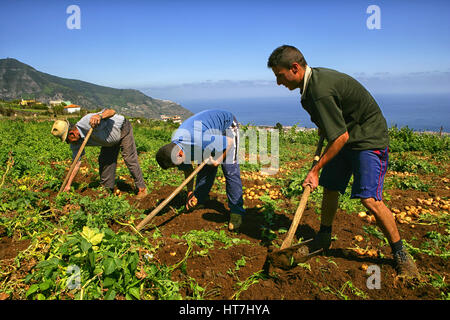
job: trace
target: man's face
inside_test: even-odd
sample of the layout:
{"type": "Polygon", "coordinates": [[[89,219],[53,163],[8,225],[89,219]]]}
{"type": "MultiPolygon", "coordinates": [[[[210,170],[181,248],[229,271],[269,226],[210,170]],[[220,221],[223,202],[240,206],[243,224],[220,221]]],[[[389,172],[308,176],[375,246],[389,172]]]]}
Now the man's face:
{"type": "Polygon", "coordinates": [[[299,88],[302,82],[304,74],[304,71],[298,64],[294,63],[292,67],[288,69],[280,66],[275,66],[271,68],[273,72],[276,77],[278,85],[283,85],[290,90],[293,90],[299,88]]]}
{"type": "Polygon", "coordinates": [[[79,131],[75,128],[76,129],[73,129],[68,132],[67,139],[66,139],[68,143],[72,143],[76,142],[80,139],[80,135],[79,131]]]}
{"type": "Polygon", "coordinates": [[[180,165],[184,162],[185,158],[185,155],[183,151],[184,150],[179,149],[176,153],[172,158],[172,161],[175,167],[176,166],[180,165]]]}

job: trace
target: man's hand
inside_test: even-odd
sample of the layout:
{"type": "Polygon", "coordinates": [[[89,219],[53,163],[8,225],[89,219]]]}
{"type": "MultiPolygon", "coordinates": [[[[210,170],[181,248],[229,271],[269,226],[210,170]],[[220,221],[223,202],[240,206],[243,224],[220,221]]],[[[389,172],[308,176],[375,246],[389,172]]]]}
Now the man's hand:
{"type": "Polygon", "coordinates": [[[186,206],[186,210],[190,210],[191,209],[197,205],[198,201],[193,192],[191,190],[188,194],[186,206]]]}
{"type": "Polygon", "coordinates": [[[319,171],[315,169],[315,166],[308,174],[304,181],[302,185],[304,188],[308,185],[310,186],[311,190],[312,191],[316,189],[318,187],[319,183],[319,171]]]}
{"type": "Polygon", "coordinates": [[[208,163],[206,164],[211,165],[215,167],[218,167],[220,165],[220,161],[214,160],[215,159],[211,156],[210,155],[208,163]]]}
{"type": "Polygon", "coordinates": [[[318,161],[310,171],[304,181],[302,185],[303,187],[310,186],[312,192],[318,186],[319,178],[319,173],[322,168],[341,150],[348,140],[349,138],[348,132],[345,132],[333,141],[329,142],[323,154],[318,161]]]}
{"type": "Polygon", "coordinates": [[[226,156],[228,152],[234,144],[234,142],[233,138],[227,136],[226,138],[227,142],[227,146],[223,153],[215,159],[211,156],[210,155],[209,160],[207,164],[212,166],[217,167],[225,161],[226,157],[226,156]]]}
{"type": "Polygon", "coordinates": [[[100,123],[102,119],[102,116],[98,114],[96,114],[91,117],[89,122],[92,128],[96,128],[100,123]]]}

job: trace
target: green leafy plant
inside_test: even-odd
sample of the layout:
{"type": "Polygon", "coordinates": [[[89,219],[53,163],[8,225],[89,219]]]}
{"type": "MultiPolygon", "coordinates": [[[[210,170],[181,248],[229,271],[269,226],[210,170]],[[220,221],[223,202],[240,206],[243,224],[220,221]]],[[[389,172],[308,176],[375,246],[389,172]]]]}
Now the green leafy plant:
{"type": "Polygon", "coordinates": [[[442,136],[442,137],[424,133],[419,133],[415,132],[410,128],[408,126],[400,128],[400,129],[395,126],[389,129],[390,143],[389,147],[391,152],[412,151],[424,151],[432,153],[435,153],[442,150],[449,150],[450,142],[450,137],[446,136],[442,136]]]}
{"type": "Polygon", "coordinates": [[[40,262],[36,267],[36,271],[29,275],[25,281],[31,284],[26,293],[26,297],[32,299],[61,299],[65,298],[86,299],[103,299],[107,300],[114,299],[119,295],[129,299],[140,299],[146,296],[171,299],[180,298],[179,285],[169,279],[170,268],[151,263],[139,256],[136,237],[127,233],[114,233],[110,228],[98,229],[85,226],[82,231],[65,236],[59,241],[53,242],[47,259],[40,262]],[[79,269],[79,288],[71,288],[68,281],[69,277],[68,270],[72,265],[79,269]],[[140,274],[138,274],[138,266],[140,266],[140,274]],[[144,283],[148,289],[144,290],[144,283]]]}
{"type": "MultiPolygon", "coordinates": [[[[139,234],[132,231],[135,220],[146,216],[126,191],[120,196],[109,195],[99,187],[98,166],[99,148],[87,148],[82,161],[87,168],[81,181],[74,181],[71,191],[56,195],[71,162],[71,151],[67,145],[56,140],[49,133],[53,121],[24,121],[1,118],[0,123],[0,235],[7,241],[22,248],[13,259],[3,259],[0,264],[0,296],[15,299],[100,299],[202,299],[223,297],[223,286],[219,284],[205,284],[190,273],[190,258],[206,259],[213,248],[219,250],[235,250],[235,245],[248,245],[255,242],[243,240],[241,235],[233,235],[224,230],[192,230],[176,237],[186,242],[188,248],[182,258],[172,265],[166,265],[159,254],[167,236],[165,224],[139,234]]],[[[386,177],[384,199],[390,202],[410,190],[434,193],[447,200],[442,191],[448,186],[444,176],[449,158],[449,137],[415,132],[408,128],[390,130],[390,170],[415,174],[386,177]]],[[[309,169],[311,157],[318,139],[316,130],[301,130],[297,125],[280,135],[280,165],[287,170],[278,175],[265,178],[266,182],[281,189],[285,199],[273,200],[267,195],[259,198],[258,219],[262,218],[260,245],[269,244],[287,229],[280,226],[278,219],[285,219],[289,208],[297,205],[303,190],[301,185],[309,169]]],[[[177,125],[140,118],[141,123],[133,122],[134,134],[144,178],[150,192],[162,186],[178,186],[184,177],[177,169],[161,170],[154,156],[159,147],[170,141],[171,134],[177,125]]],[[[407,250],[414,255],[431,255],[442,266],[448,258],[449,228],[450,218],[445,208],[422,214],[413,221],[421,235],[403,240],[407,250]]],[[[266,277],[258,271],[248,276],[247,272],[255,267],[251,262],[252,257],[245,255],[232,261],[228,273],[231,286],[236,292],[230,294],[232,299],[240,299],[245,291],[266,277]]],[[[307,272],[306,282],[339,299],[367,298],[350,280],[336,287],[313,278],[315,272],[307,272]]],[[[444,273],[436,273],[432,271],[420,286],[431,286],[440,291],[440,298],[449,299],[447,281],[444,273]]],[[[340,197],[340,208],[346,214],[365,210],[358,200],[350,199],[350,191],[340,197]]],[[[322,193],[320,187],[309,196],[308,205],[319,213],[322,193]]],[[[366,234],[381,240],[380,246],[387,246],[386,240],[377,227],[362,225],[366,234]]],[[[243,163],[241,171],[260,171],[261,164],[243,163]]],[[[129,175],[128,170],[119,157],[118,176],[129,175]]],[[[333,264],[337,269],[341,267],[340,260],[332,261],[327,257],[327,264],[333,264]]],[[[311,262],[299,265],[308,270],[314,270],[311,262]]],[[[314,265],[322,264],[324,257],[316,257],[314,265]]],[[[222,185],[216,193],[221,196],[225,191],[222,185]]]]}
{"type": "Polygon", "coordinates": [[[394,185],[389,187],[390,188],[395,188],[405,190],[411,189],[421,191],[428,192],[431,186],[431,185],[427,183],[422,181],[419,177],[415,176],[409,176],[405,177],[392,177],[386,181],[388,185],[394,185]]]}
{"type": "Polygon", "coordinates": [[[249,241],[244,239],[230,237],[226,234],[224,230],[217,232],[213,230],[191,230],[180,237],[176,236],[172,236],[175,238],[179,238],[184,239],[188,242],[189,246],[196,245],[202,249],[195,252],[197,254],[203,255],[207,254],[208,250],[209,249],[213,248],[216,242],[222,243],[221,249],[227,249],[234,245],[243,244],[249,244],[249,241]]]}
{"type": "Polygon", "coordinates": [[[249,276],[249,277],[242,281],[238,281],[236,285],[237,285],[238,289],[230,298],[230,300],[236,299],[237,301],[239,298],[240,294],[245,291],[251,286],[259,282],[259,280],[267,278],[266,277],[266,276],[262,270],[261,270],[257,272],[249,276]]]}
{"type": "Polygon", "coordinates": [[[441,170],[439,170],[437,166],[432,163],[428,160],[426,160],[416,157],[408,155],[402,154],[396,155],[389,159],[389,170],[400,172],[420,173],[424,174],[429,173],[433,173],[440,174],[441,170]]]}

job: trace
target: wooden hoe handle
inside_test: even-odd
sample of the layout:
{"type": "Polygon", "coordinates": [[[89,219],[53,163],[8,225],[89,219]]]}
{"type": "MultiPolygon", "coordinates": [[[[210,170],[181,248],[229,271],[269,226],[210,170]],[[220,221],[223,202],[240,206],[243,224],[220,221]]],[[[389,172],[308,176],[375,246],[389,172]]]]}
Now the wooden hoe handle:
{"type": "Polygon", "coordinates": [[[90,128],[76,156],[73,161],[68,173],[67,174],[65,179],[58,193],[58,195],[63,191],[69,179],[69,178],[73,171],[80,157],[83,150],[84,150],[85,146],[89,139],[92,133],[93,129],[94,128],[90,128]]]}
{"type": "MultiPolygon", "coordinates": [[[[304,190],[299,204],[287,235],[281,246],[280,251],[290,246],[291,244],[299,223],[305,208],[309,196],[311,192],[311,189],[309,185],[307,185],[304,190]]],[[[319,161],[324,139],[321,135],[316,149],[312,167],[319,161]]]]}
{"type": "Polygon", "coordinates": [[[169,196],[168,198],[167,198],[162,202],[148,215],[140,222],[136,228],[139,231],[157,214],[179,193],[193,178],[201,169],[205,166],[209,159],[206,159],[199,165],[196,168],[169,196]]]}

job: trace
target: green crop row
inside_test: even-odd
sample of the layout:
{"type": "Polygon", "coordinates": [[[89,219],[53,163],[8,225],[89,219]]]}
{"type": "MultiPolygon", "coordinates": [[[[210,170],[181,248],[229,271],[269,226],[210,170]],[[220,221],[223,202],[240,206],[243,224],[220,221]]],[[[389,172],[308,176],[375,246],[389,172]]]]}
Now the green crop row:
{"type": "MultiPolygon", "coordinates": [[[[186,274],[182,281],[172,281],[172,273],[177,268],[183,270],[190,255],[207,255],[209,250],[214,247],[226,249],[235,245],[248,244],[245,240],[228,236],[225,231],[192,230],[179,236],[180,241],[186,241],[189,248],[184,258],[174,265],[165,265],[152,258],[159,248],[158,229],[148,238],[123,229],[117,232],[113,226],[133,226],[134,217],[142,217],[144,211],[134,207],[123,197],[106,194],[101,188],[95,189],[97,196],[83,196],[77,192],[82,186],[73,185],[72,192],[55,195],[63,180],[72,156],[69,146],[58,141],[50,134],[51,122],[0,120],[0,232],[2,236],[21,240],[28,239],[31,245],[16,257],[12,266],[7,268],[0,267],[0,292],[14,293],[20,299],[200,299],[205,297],[205,290],[186,274]],[[11,272],[34,261],[34,266],[24,279],[10,281],[11,272]]],[[[416,133],[407,128],[391,128],[389,132],[391,140],[391,159],[390,170],[424,174],[442,174],[442,169],[436,161],[448,159],[449,137],[416,133]]],[[[133,122],[134,135],[145,180],[150,190],[166,185],[178,186],[184,177],[174,169],[164,171],[157,165],[154,156],[159,147],[168,142],[176,125],[159,121],[140,120],[141,124],[133,122]]],[[[316,130],[299,131],[295,126],[280,134],[280,165],[290,162],[311,157],[318,139],[316,130]]],[[[278,236],[273,230],[283,199],[273,199],[266,195],[261,197],[261,212],[264,222],[261,231],[261,239],[268,243],[278,236]]],[[[309,164],[292,171],[286,179],[278,180],[274,179],[270,182],[279,188],[287,201],[296,201],[302,192],[301,185],[308,171],[309,164]]],[[[429,190],[431,186],[412,175],[402,179],[395,177],[386,183],[388,188],[429,190]]],[[[448,242],[448,234],[428,233],[427,244],[417,249],[437,255],[447,255],[447,251],[441,252],[436,249],[448,242]]],[[[87,148],[84,160],[95,180],[98,174],[93,169],[98,167],[97,160],[99,148],[87,148]]],[[[341,198],[341,209],[350,212],[359,212],[363,208],[358,201],[349,199],[348,194],[341,198]]],[[[257,273],[238,283],[237,292],[231,297],[238,298],[241,292],[263,277],[257,273]]],[[[313,192],[310,199],[314,207],[319,208],[321,199],[320,192],[313,192]]],[[[240,170],[257,171],[260,165],[243,164],[240,170]]],[[[125,166],[119,166],[117,176],[128,174],[125,166]]],[[[340,291],[350,290],[351,286],[347,283],[340,291]]],[[[245,263],[245,259],[241,258],[236,267],[245,263]]],[[[244,132],[249,127],[243,126],[244,132]]]]}

